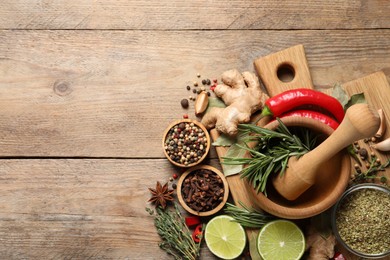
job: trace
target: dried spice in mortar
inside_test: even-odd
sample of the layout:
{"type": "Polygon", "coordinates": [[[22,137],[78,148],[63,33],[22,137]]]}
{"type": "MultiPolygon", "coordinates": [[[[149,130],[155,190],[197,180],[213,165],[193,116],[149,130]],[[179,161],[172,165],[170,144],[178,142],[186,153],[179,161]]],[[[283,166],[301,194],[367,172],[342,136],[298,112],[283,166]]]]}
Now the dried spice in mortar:
{"type": "Polygon", "coordinates": [[[183,184],[181,190],[183,198],[185,202],[189,207],[195,211],[199,212],[203,212],[211,210],[215,208],[220,204],[223,199],[224,193],[224,185],[222,179],[215,173],[210,170],[206,169],[199,169],[195,170],[184,179],[183,184]]]}
{"type": "Polygon", "coordinates": [[[207,139],[204,132],[200,127],[193,123],[179,123],[171,128],[168,132],[165,142],[164,148],[171,159],[176,162],[180,164],[187,165],[195,163],[202,158],[206,151],[207,143],[207,139]]]}
{"type": "Polygon", "coordinates": [[[390,195],[375,189],[361,189],[352,193],[347,197],[342,202],[336,216],[336,223],[340,236],[350,248],[365,254],[380,254],[390,250],[390,195]]]}

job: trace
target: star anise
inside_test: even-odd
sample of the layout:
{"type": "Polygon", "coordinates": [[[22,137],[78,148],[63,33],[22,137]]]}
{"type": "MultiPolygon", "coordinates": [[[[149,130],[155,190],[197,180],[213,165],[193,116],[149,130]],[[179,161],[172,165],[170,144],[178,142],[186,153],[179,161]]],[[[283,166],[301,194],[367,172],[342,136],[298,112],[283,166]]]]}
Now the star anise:
{"type": "Polygon", "coordinates": [[[150,199],[147,201],[150,202],[155,203],[156,207],[160,205],[164,210],[168,201],[173,201],[173,199],[172,195],[174,191],[175,190],[170,190],[168,187],[168,183],[164,184],[166,185],[161,185],[161,184],[158,180],[157,182],[156,189],[150,188],[149,189],[152,195],[150,199]]]}

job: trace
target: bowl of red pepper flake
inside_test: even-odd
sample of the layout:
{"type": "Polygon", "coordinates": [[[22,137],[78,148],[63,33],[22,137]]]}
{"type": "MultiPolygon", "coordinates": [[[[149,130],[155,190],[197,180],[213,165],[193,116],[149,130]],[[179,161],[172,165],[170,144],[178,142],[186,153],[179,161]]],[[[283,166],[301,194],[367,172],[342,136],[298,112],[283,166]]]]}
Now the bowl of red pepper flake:
{"type": "Polygon", "coordinates": [[[171,163],[179,167],[186,167],[184,168],[192,167],[202,162],[206,157],[210,149],[211,141],[208,131],[201,123],[195,120],[188,119],[176,120],[168,126],[164,133],[162,142],[164,154],[171,163]]]}
{"type": "Polygon", "coordinates": [[[179,178],[177,186],[177,195],[179,202],[185,210],[194,215],[201,216],[209,216],[215,214],[224,207],[229,195],[229,190],[227,181],[223,173],[214,167],[207,165],[198,165],[187,170],[179,178]]]}

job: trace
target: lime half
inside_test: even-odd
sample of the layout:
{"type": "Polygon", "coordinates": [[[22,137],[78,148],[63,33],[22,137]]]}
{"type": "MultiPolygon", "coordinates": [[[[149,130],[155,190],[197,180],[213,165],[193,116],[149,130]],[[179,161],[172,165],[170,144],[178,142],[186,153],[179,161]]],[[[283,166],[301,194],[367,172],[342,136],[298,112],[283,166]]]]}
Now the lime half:
{"type": "Polygon", "coordinates": [[[212,253],[218,257],[224,259],[232,259],[236,258],[241,255],[245,247],[246,243],[246,236],[244,228],[231,217],[226,215],[220,215],[210,220],[206,226],[204,238],[207,246],[212,253]]]}
{"type": "Polygon", "coordinates": [[[274,259],[283,260],[297,260],[301,258],[304,253],[305,249],[305,240],[304,235],[300,228],[294,223],[290,221],[286,220],[276,220],[268,223],[260,230],[257,242],[257,248],[261,257],[265,260],[276,260],[274,259]]]}

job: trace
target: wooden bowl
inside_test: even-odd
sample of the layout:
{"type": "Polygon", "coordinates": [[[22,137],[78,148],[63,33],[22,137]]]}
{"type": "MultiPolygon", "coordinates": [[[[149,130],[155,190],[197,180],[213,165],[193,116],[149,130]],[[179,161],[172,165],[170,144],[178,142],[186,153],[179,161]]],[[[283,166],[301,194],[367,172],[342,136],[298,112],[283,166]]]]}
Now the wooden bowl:
{"type": "Polygon", "coordinates": [[[207,130],[204,126],[204,125],[199,122],[195,120],[187,119],[180,119],[182,120],[177,120],[173,122],[168,126],[163,135],[162,145],[163,147],[164,154],[171,163],[179,167],[186,167],[186,168],[195,166],[202,162],[206,157],[210,149],[211,143],[210,135],[209,134],[207,130]],[[202,156],[197,161],[187,164],[181,163],[174,160],[170,157],[166,150],[166,144],[167,136],[172,128],[182,123],[188,124],[192,123],[202,130],[206,139],[206,147],[204,148],[204,152],[202,156]]]}
{"type": "Polygon", "coordinates": [[[229,194],[229,190],[228,183],[223,173],[217,169],[211,166],[205,165],[200,165],[193,167],[184,172],[180,177],[177,184],[177,195],[179,202],[185,210],[191,214],[203,217],[206,216],[210,216],[217,213],[218,211],[222,209],[226,202],[228,198],[229,194]],[[187,177],[189,177],[196,171],[201,169],[204,169],[209,170],[220,177],[222,181],[224,189],[223,197],[222,199],[217,206],[207,211],[197,211],[191,208],[186,202],[183,196],[182,187],[183,189],[183,184],[187,177]]]}
{"type": "MultiPolygon", "coordinates": [[[[283,197],[274,189],[270,178],[267,184],[267,197],[262,193],[257,193],[251,184],[245,181],[248,190],[255,204],[267,212],[276,216],[289,219],[301,219],[310,217],[319,214],[334,205],[345,190],[349,182],[351,171],[351,160],[349,155],[343,150],[331,158],[320,170],[321,171],[317,176],[316,183],[306,191],[297,199],[293,201],[288,200],[283,197]]],[[[297,117],[286,117],[281,120],[288,127],[304,127],[312,130],[318,133],[324,134],[325,137],[330,135],[333,131],[332,128],[314,119],[297,117]]],[[[279,124],[276,120],[266,125],[264,128],[275,129],[279,124]]]]}

